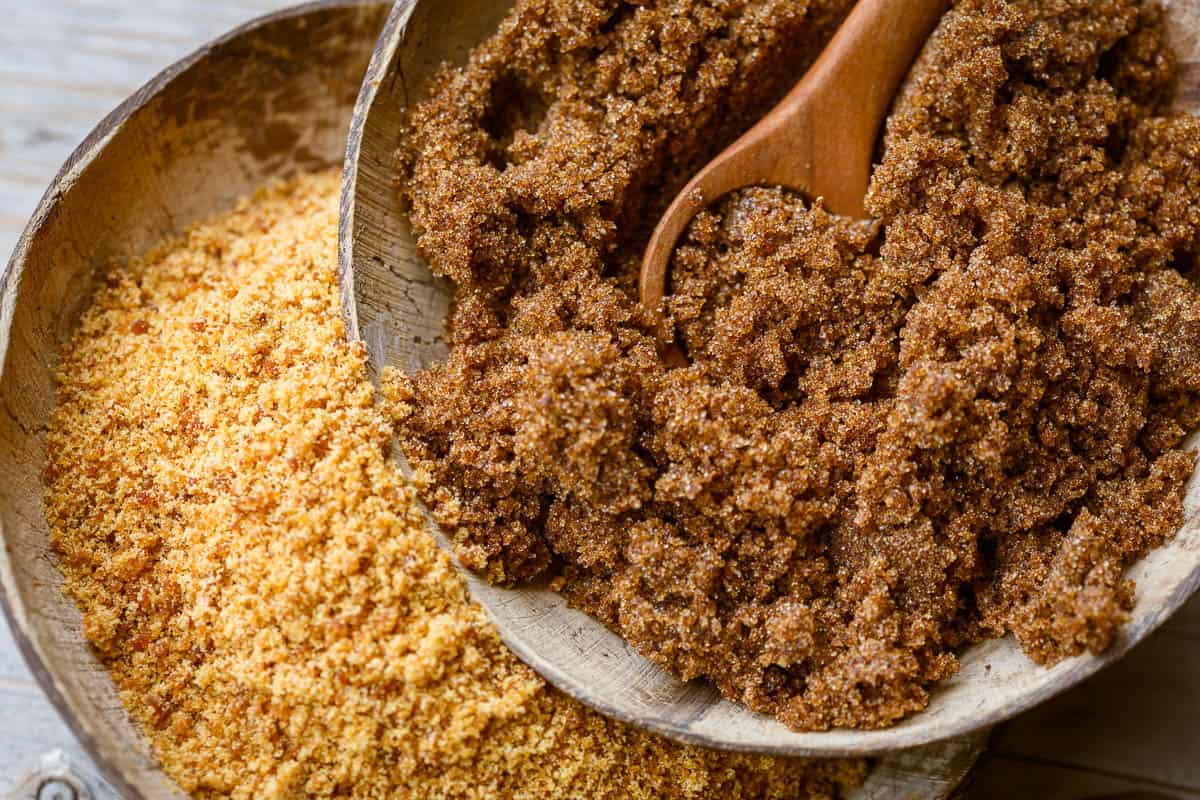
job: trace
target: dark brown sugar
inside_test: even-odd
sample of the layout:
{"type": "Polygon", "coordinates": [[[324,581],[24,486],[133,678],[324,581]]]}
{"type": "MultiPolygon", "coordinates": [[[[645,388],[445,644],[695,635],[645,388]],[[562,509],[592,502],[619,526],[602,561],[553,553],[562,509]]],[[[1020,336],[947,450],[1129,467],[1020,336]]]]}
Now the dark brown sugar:
{"type": "Polygon", "coordinates": [[[929,687],[957,670],[956,652],[972,642],[1013,633],[1039,663],[1108,647],[1133,602],[1123,568],[1174,533],[1193,459],[1179,444],[1200,419],[1200,297],[1194,275],[1200,230],[1200,122],[1166,113],[1174,73],[1158,5],[1134,0],[962,0],[946,17],[891,116],[868,202],[875,223],[848,223],[778,188],[745,189],[697,217],[675,256],[667,311],[694,363],[679,370],[665,366],[632,290],[650,226],[680,184],[801,72],[848,3],[658,1],[646,5],[528,0],[415,110],[402,153],[403,190],[424,255],[456,285],[449,360],[396,386],[401,446],[435,481],[428,494],[466,564],[501,582],[560,573],[564,592],[674,674],[712,679],[726,695],[798,728],[884,727],[926,706],[929,687]]]}

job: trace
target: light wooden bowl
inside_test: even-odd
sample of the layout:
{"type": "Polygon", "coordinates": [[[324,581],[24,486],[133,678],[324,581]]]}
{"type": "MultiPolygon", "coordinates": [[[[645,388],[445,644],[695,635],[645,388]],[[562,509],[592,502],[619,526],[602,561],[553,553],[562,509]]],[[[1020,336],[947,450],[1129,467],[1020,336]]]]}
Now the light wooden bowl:
{"type": "MultiPolygon", "coordinates": [[[[45,430],[53,402],[52,370],[58,348],[73,328],[89,297],[96,268],[140,253],[193,222],[224,210],[267,179],[340,163],[359,82],[388,8],[382,3],[337,0],[300,7],[253,22],[216,41],[163,72],[105,119],[71,157],[42,200],[0,281],[0,529],[0,587],[12,631],[35,677],[109,782],[126,799],[185,798],[170,778],[159,770],[144,741],[123,710],[110,678],[83,638],[79,609],[62,592],[62,580],[50,547],[42,503],[45,430]]],[[[946,796],[972,764],[984,740],[978,737],[891,757],[876,770],[853,800],[883,800],[900,794],[937,800],[946,796]]],[[[102,797],[99,786],[86,786],[92,797],[102,797]]]]}
{"type": "Polygon", "coordinates": [[[385,3],[333,0],[277,13],[241,27],[165,70],[108,116],[72,155],[43,198],[0,281],[0,512],[0,583],[13,633],[36,679],[116,790],[127,799],[186,797],[158,767],[122,707],[108,674],[84,641],[79,610],[61,591],[62,579],[50,549],[43,507],[44,435],[55,395],[51,371],[57,352],[90,295],[96,268],[140,253],[196,221],[231,207],[236,200],[271,178],[340,164],[350,115],[371,50],[388,11],[385,3]]]}
{"type": "MultiPolygon", "coordinates": [[[[1045,669],[1030,662],[1012,638],[981,643],[963,653],[959,674],[936,689],[928,709],[887,730],[798,733],[721,698],[707,685],[680,683],[638,655],[613,633],[588,616],[567,607],[559,595],[543,589],[501,589],[469,576],[472,593],[488,610],[509,646],[558,688],[606,713],[683,741],[724,748],[797,755],[876,754],[943,741],[991,726],[1059,693],[1121,657],[1179,607],[1200,584],[1200,482],[1195,475],[1188,487],[1185,524],[1175,539],[1132,568],[1129,575],[1137,581],[1136,606],[1118,641],[1101,656],[1084,655],[1045,669]]],[[[433,69],[445,58],[461,62],[469,48],[494,29],[511,0],[407,0],[396,4],[371,64],[352,126],[344,188],[340,256],[348,328],[367,345],[374,370],[391,365],[411,372],[445,357],[441,333],[449,295],[417,255],[408,222],[396,198],[394,158],[404,107],[420,94],[433,69]]],[[[1168,4],[1174,41],[1183,64],[1179,106],[1192,111],[1200,107],[1200,0],[1176,0],[1168,4]]]]}

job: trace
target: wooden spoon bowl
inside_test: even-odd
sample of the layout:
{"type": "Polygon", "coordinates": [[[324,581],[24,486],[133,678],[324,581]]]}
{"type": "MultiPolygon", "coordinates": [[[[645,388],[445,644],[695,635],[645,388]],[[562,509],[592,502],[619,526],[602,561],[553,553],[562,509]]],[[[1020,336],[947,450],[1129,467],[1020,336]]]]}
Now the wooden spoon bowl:
{"type": "MultiPolygon", "coordinates": [[[[822,201],[830,212],[856,219],[866,219],[865,202],[879,133],[901,82],[949,4],[949,0],[860,0],[812,67],[771,111],[703,168],[683,188],[660,219],[645,251],[639,284],[641,303],[653,314],[661,314],[668,267],[679,237],[696,214],[736,188],[758,185],[779,185],[822,201]]],[[[668,346],[672,344],[660,321],[659,335],[668,346]]]]}
{"type": "MultiPolygon", "coordinates": [[[[934,690],[929,708],[893,727],[868,731],[796,732],[723,699],[706,684],[682,684],[641,657],[597,620],[567,607],[559,595],[540,587],[501,589],[467,575],[472,595],[487,609],[511,649],[561,690],[608,714],[680,740],[725,748],[794,755],[878,754],[944,741],[944,748],[970,750],[970,740],[954,739],[1008,718],[1067,689],[1123,655],[1178,608],[1200,584],[1200,484],[1194,475],[1187,492],[1184,526],[1176,538],[1129,570],[1138,588],[1132,618],[1112,647],[1100,656],[1084,655],[1045,669],[1031,662],[1012,638],[979,643],[962,654],[960,673],[934,690]]],[[[450,294],[421,261],[396,191],[394,154],[402,136],[401,120],[405,107],[417,98],[434,70],[444,60],[461,62],[471,47],[493,30],[509,6],[509,0],[445,0],[435,3],[407,0],[396,5],[374,56],[355,115],[347,156],[339,250],[348,331],[366,343],[375,376],[385,367],[415,371],[446,357],[442,331],[450,294]]],[[[1170,4],[1170,19],[1183,65],[1180,104],[1188,108],[1200,108],[1200,47],[1193,32],[1200,30],[1200,0],[1177,0],[1170,4]]],[[[878,769],[894,777],[906,770],[890,755],[878,769]]],[[[912,796],[937,796],[919,791],[912,796]]]]}

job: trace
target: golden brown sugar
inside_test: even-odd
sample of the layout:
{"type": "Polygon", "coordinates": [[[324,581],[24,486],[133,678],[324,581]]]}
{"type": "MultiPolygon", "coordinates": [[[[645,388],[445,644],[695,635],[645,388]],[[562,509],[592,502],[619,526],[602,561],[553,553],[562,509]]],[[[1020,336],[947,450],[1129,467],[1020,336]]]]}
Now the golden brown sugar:
{"type": "Polygon", "coordinates": [[[674,257],[667,311],[693,363],[668,369],[632,291],[650,226],[685,178],[751,121],[756,110],[796,77],[848,3],[682,0],[646,3],[521,0],[496,34],[442,78],[412,114],[401,154],[402,186],[424,256],[456,285],[450,360],[397,384],[401,447],[434,478],[427,495],[467,564],[504,583],[556,572],[566,595],[675,675],[712,679],[726,695],[801,729],[886,726],[926,706],[930,687],[955,672],[961,647],[1011,633],[1039,663],[1108,647],[1132,605],[1124,568],[1174,533],[1193,459],[1179,444],[1200,419],[1200,300],[1194,272],[1200,237],[1200,122],[1166,113],[1173,73],[1159,5],[1139,0],[962,0],[953,7],[891,116],[868,201],[874,224],[850,224],[778,188],[744,189],[697,217],[674,257]]]}
{"type": "Polygon", "coordinates": [[[62,358],[58,402],[49,433],[47,512],[69,590],[84,612],[85,629],[166,771],[195,797],[271,798],[329,797],[398,800],[757,798],[835,797],[862,778],[862,761],[812,762],[720,753],[679,746],[597,715],[553,690],[505,649],[445,555],[436,548],[407,486],[389,459],[390,424],[377,409],[361,349],[346,344],[335,277],[338,175],[332,172],[265,189],[233,212],[193,229],[185,237],[109,272],[62,358]]]}

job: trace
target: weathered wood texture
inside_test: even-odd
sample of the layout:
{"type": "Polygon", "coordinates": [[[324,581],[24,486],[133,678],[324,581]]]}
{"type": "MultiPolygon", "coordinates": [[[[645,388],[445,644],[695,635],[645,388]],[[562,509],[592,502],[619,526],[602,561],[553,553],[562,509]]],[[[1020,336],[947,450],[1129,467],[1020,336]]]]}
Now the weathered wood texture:
{"type": "Polygon", "coordinates": [[[24,223],[64,159],[100,119],[146,80],[202,43],[247,19],[293,4],[285,0],[153,0],[1,0],[0,5],[0,169],[0,250],[6,260],[24,223]]]}
{"type": "MultiPolygon", "coordinates": [[[[103,115],[163,66],[215,34],[257,14],[287,5],[283,0],[157,0],[152,3],[124,0],[0,0],[5,25],[0,26],[0,253],[7,257],[26,219],[65,157],[103,115]]],[[[966,796],[983,800],[1018,798],[1081,798],[1105,793],[1139,791],[1180,798],[1200,798],[1200,597],[1120,663],[1067,694],[1006,725],[994,738],[994,754],[986,761],[966,796]]],[[[87,771],[76,743],[34,684],[0,620],[0,797],[32,797],[27,787],[19,794],[8,794],[22,775],[50,750],[62,749],[87,771]]]]}

